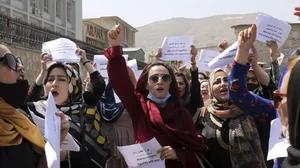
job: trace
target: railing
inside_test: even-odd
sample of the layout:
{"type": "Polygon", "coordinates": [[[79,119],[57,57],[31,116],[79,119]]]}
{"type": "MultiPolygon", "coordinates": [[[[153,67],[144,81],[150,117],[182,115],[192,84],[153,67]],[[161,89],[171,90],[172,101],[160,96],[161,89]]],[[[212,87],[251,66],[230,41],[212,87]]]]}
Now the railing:
{"type": "MultiPolygon", "coordinates": [[[[62,37],[67,38],[71,40],[77,44],[81,49],[85,50],[89,59],[93,60],[93,56],[96,55],[102,54],[103,48],[98,47],[79,40],[73,39],[75,38],[65,36],[48,29],[42,28],[38,26],[30,24],[18,19],[12,18],[6,15],[0,14],[0,41],[4,42],[11,45],[24,47],[36,50],[41,50],[42,43],[62,37]]],[[[142,62],[138,61],[138,67],[143,68],[146,64],[142,62]]]]}
{"type": "Polygon", "coordinates": [[[59,34],[53,31],[30,24],[27,23],[18,19],[12,18],[6,15],[0,14],[0,41],[4,42],[8,44],[20,46],[22,47],[29,48],[37,50],[41,50],[42,44],[42,43],[62,37],[67,38],[71,40],[77,44],[78,46],[86,51],[89,58],[93,58],[93,55],[100,54],[102,51],[104,49],[96,46],[93,46],[85,42],[78,40],[74,39],[74,38],[59,34]]]}

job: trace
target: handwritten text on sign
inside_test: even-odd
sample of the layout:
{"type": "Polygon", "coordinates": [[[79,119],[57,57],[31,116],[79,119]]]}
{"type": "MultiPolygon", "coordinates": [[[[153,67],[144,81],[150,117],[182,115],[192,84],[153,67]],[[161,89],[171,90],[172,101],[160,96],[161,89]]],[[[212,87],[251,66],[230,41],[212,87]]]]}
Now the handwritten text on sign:
{"type": "Polygon", "coordinates": [[[264,42],[272,40],[276,40],[278,44],[278,47],[281,47],[282,45],[286,40],[291,30],[291,26],[287,23],[283,21],[277,19],[270,16],[262,15],[258,15],[257,20],[256,18],[257,32],[257,40],[264,42]]]}
{"type": "Polygon", "coordinates": [[[151,167],[160,168],[165,168],[165,161],[160,159],[159,153],[158,155],[157,152],[161,147],[161,146],[155,138],[154,138],[149,141],[144,143],[131,145],[128,146],[118,147],[118,149],[125,159],[126,162],[129,167],[148,168],[153,168],[151,167]]]}
{"type": "Polygon", "coordinates": [[[192,37],[188,36],[178,36],[174,37],[165,37],[165,38],[162,44],[162,55],[161,59],[164,60],[189,60],[191,56],[190,53],[191,48],[189,47],[191,46],[193,41],[192,37]]]}

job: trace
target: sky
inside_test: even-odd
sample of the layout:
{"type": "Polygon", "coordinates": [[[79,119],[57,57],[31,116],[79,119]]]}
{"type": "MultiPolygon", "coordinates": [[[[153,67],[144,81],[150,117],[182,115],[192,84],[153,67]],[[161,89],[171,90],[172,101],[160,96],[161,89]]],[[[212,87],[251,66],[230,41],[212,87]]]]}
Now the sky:
{"type": "Polygon", "coordinates": [[[294,7],[300,6],[300,0],[82,0],[83,6],[83,18],[97,18],[103,16],[118,16],[125,21],[134,27],[140,27],[154,22],[168,19],[181,17],[188,18],[200,18],[217,15],[226,14],[239,14],[263,12],[279,19],[291,22],[298,22],[298,18],[293,15],[294,7]]]}

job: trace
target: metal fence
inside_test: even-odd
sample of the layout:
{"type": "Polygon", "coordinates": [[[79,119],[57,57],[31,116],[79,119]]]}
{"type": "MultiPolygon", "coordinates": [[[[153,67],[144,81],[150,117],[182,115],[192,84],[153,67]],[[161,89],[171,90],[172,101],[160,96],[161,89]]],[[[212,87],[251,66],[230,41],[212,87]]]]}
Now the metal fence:
{"type": "Polygon", "coordinates": [[[0,14],[0,41],[1,41],[8,44],[16,46],[21,46],[26,48],[30,48],[36,50],[41,50],[42,44],[42,43],[62,37],[67,38],[71,40],[77,44],[80,48],[85,50],[89,58],[92,58],[93,56],[94,55],[102,53],[103,50],[104,49],[96,46],[93,46],[85,42],[63,35],[57,33],[51,30],[39,27],[35,25],[29,24],[25,22],[18,19],[12,18],[6,15],[0,14]]]}
{"type": "MultiPolygon", "coordinates": [[[[29,24],[23,21],[18,19],[12,18],[6,15],[0,14],[0,41],[15,46],[19,46],[36,50],[41,50],[42,43],[62,37],[67,38],[71,40],[77,44],[81,49],[85,50],[89,59],[93,61],[93,56],[96,55],[102,54],[103,48],[98,47],[76,39],[59,34],[51,30],[47,29],[31,24],[29,24]]],[[[142,62],[138,61],[138,67],[143,68],[146,64],[142,62]]]]}

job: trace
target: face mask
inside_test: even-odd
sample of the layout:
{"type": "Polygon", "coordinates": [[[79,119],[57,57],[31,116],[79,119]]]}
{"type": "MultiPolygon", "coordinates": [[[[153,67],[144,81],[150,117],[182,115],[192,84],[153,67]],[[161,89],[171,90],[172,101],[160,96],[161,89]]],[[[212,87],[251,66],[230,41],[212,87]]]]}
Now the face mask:
{"type": "Polygon", "coordinates": [[[257,84],[247,83],[248,92],[249,91],[251,91],[252,92],[260,86],[257,84]]]}
{"type": "Polygon", "coordinates": [[[9,104],[15,108],[19,108],[23,106],[25,102],[28,95],[29,85],[27,80],[17,80],[17,82],[13,84],[8,84],[0,83],[0,96],[5,102],[9,104]]]}
{"type": "Polygon", "coordinates": [[[147,97],[149,99],[156,103],[160,104],[166,102],[169,98],[169,97],[172,95],[168,92],[164,98],[160,99],[159,99],[154,96],[153,96],[151,92],[150,91],[147,97]]]}

